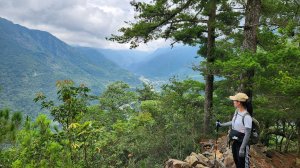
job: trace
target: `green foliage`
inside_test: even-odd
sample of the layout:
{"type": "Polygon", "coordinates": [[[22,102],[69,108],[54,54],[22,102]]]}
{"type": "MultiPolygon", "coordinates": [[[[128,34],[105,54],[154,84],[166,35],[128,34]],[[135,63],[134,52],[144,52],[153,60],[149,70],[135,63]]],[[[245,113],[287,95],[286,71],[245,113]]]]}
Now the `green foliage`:
{"type": "MultiPolygon", "coordinates": [[[[231,118],[229,107],[228,100],[221,100],[222,98],[234,93],[243,81],[240,78],[240,74],[249,69],[255,69],[255,73],[252,87],[254,95],[253,99],[254,107],[254,114],[261,124],[263,128],[263,133],[262,140],[264,144],[271,145],[272,137],[281,137],[275,139],[275,146],[279,145],[279,139],[283,138],[285,142],[294,141],[299,141],[294,135],[299,126],[288,129],[291,125],[298,125],[299,117],[299,113],[297,109],[299,105],[299,94],[294,94],[299,92],[299,61],[300,56],[299,51],[299,39],[296,35],[292,37],[286,33],[285,29],[290,29],[291,27],[287,25],[280,28],[280,31],[275,33],[271,31],[271,27],[264,27],[260,30],[259,37],[261,46],[256,54],[249,55],[248,53],[242,52],[235,48],[226,49],[226,54],[222,59],[217,60],[214,68],[216,73],[225,78],[216,84],[217,88],[215,92],[217,96],[215,102],[215,109],[218,114],[217,117],[230,119],[231,118]],[[277,126],[275,128],[275,122],[277,126]]],[[[220,45],[229,46],[233,45],[233,43],[220,43],[220,45]]],[[[289,148],[287,143],[285,149],[289,148]]],[[[295,31],[295,27],[292,27],[293,31],[295,31]]]]}
{"type": "Polygon", "coordinates": [[[46,119],[46,115],[40,115],[33,124],[28,120],[25,128],[19,132],[18,136],[18,140],[19,144],[16,146],[16,150],[15,152],[17,156],[16,160],[13,160],[12,167],[16,168],[27,167],[70,167],[71,163],[70,153],[64,149],[62,145],[55,141],[54,136],[51,130],[50,125],[50,120],[46,119]]]}
{"type": "MultiPolygon", "coordinates": [[[[135,17],[136,21],[133,23],[129,22],[128,27],[124,27],[119,30],[123,35],[114,35],[108,40],[116,41],[120,43],[130,43],[132,49],[139,46],[140,43],[147,43],[152,40],[155,40],[159,38],[171,39],[175,42],[180,42],[184,44],[195,46],[201,44],[206,45],[207,41],[205,33],[207,33],[208,21],[203,18],[209,17],[210,6],[210,2],[189,0],[179,1],[174,1],[168,0],[162,1],[156,0],[149,3],[133,2],[131,4],[135,9],[137,16],[135,17]]],[[[218,15],[212,25],[219,30],[219,34],[215,33],[214,36],[217,37],[223,33],[227,34],[231,32],[233,26],[237,26],[239,23],[240,13],[233,11],[231,5],[226,1],[216,1],[220,7],[218,10],[218,15]]],[[[202,53],[202,56],[206,56],[206,53],[202,53]]]]}
{"type": "MultiPolygon", "coordinates": [[[[0,129],[1,127],[0,134],[0,144],[5,143],[9,143],[7,144],[14,142],[16,137],[15,138],[17,130],[20,128],[22,121],[22,116],[21,112],[13,112],[9,109],[0,109],[0,129]]],[[[1,147],[0,147],[1,150],[3,148],[1,147]]]]}
{"type": "Polygon", "coordinates": [[[157,100],[146,100],[141,103],[141,111],[149,113],[151,113],[154,118],[155,116],[155,120],[159,122],[157,123],[162,123],[158,121],[159,117],[163,114],[160,113],[162,112],[161,105],[161,101],[157,100]]]}
{"type": "Polygon", "coordinates": [[[261,66],[258,62],[257,64],[257,59],[254,54],[246,52],[242,53],[243,52],[239,52],[240,55],[231,55],[226,61],[224,60],[217,60],[214,65],[213,68],[218,75],[223,77],[227,79],[226,81],[228,82],[229,86],[233,87],[233,90],[238,90],[238,87],[248,79],[241,79],[241,74],[245,74],[248,71],[252,69],[261,70],[261,66]]]}
{"type": "MultiPolygon", "coordinates": [[[[115,119],[112,125],[109,123],[102,123],[106,129],[102,133],[101,146],[101,153],[106,157],[101,161],[112,166],[121,167],[127,166],[132,167],[145,167],[145,165],[152,165],[152,167],[161,167],[165,159],[170,157],[179,158],[183,158],[192,151],[197,150],[197,143],[200,137],[199,132],[202,118],[201,114],[203,102],[203,97],[199,94],[203,89],[204,85],[194,80],[179,81],[172,79],[170,85],[164,86],[161,94],[151,98],[151,100],[145,100],[141,102],[140,108],[131,113],[127,113],[125,120],[122,116],[115,116],[111,113],[105,117],[115,119]]],[[[122,93],[118,89],[110,90],[111,95],[118,93],[122,93]]],[[[127,109],[117,109],[125,113],[127,109]]]]}
{"type": "Polygon", "coordinates": [[[10,167],[11,163],[11,159],[12,161],[14,157],[15,158],[14,152],[13,145],[17,144],[16,138],[18,130],[20,129],[22,122],[22,116],[21,112],[13,112],[9,109],[0,109],[0,129],[1,127],[0,134],[0,167],[10,167]]]}
{"type": "Polygon", "coordinates": [[[54,121],[58,121],[65,128],[67,128],[71,123],[76,122],[77,122],[84,113],[86,113],[87,109],[87,101],[89,97],[87,93],[91,90],[90,89],[83,85],[78,86],[80,87],[75,87],[73,81],[66,80],[64,81],[58,81],[57,84],[58,92],[57,90],[58,100],[62,102],[62,104],[57,106],[54,105],[54,101],[45,101],[46,97],[41,93],[37,94],[35,99],[33,100],[36,102],[40,101],[41,103],[42,108],[44,108],[49,109],[51,114],[54,118],[54,121]]]}
{"type": "Polygon", "coordinates": [[[198,111],[202,106],[203,101],[203,97],[199,94],[204,90],[204,84],[197,81],[191,80],[186,80],[182,82],[178,81],[175,79],[171,79],[171,84],[164,85],[162,88],[163,89],[162,96],[162,102],[164,102],[164,105],[167,109],[176,111],[180,113],[187,114],[188,112],[192,112],[199,113],[195,111],[198,111]]]}
{"type": "Polygon", "coordinates": [[[262,54],[260,56],[268,59],[266,65],[266,61],[260,58],[265,65],[263,70],[257,76],[257,90],[268,100],[262,105],[267,106],[273,110],[281,113],[280,118],[292,119],[292,120],[296,119],[300,117],[299,113],[296,112],[299,105],[299,94],[294,94],[300,92],[300,79],[298,74],[300,73],[299,69],[300,55],[299,48],[294,46],[287,45],[286,47],[273,52],[262,54]]]}
{"type": "MultiPolygon", "coordinates": [[[[158,162],[152,159],[154,158],[160,158],[158,163],[163,163],[163,159],[162,156],[177,158],[182,159],[192,151],[196,151],[200,128],[199,127],[202,119],[201,112],[197,106],[201,106],[203,98],[199,97],[199,92],[201,90],[201,84],[198,82],[190,80],[180,82],[173,79],[171,84],[164,87],[160,101],[147,101],[142,103],[141,109],[150,112],[156,122],[151,127],[150,133],[143,136],[147,137],[147,142],[142,144],[147,147],[148,153],[146,150],[144,155],[150,157],[140,162],[141,166],[144,163],[153,163],[158,162]],[[189,98],[190,102],[185,101],[189,98]],[[189,140],[185,140],[187,136],[189,140]],[[157,150],[159,149],[165,149],[163,150],[157,150]]],[[[161,165],[157,165],[157,167],[161,167],[161,165]]]]}
{"type": "Polygon", "coordinates": [[[137,87],[138,99],[139,101],[152,100],[154,100],[158,98],[158,94],[154,91],[153,85],[149,84],[148,84],[144,82],[143,84],[143,88],[142,89],[138,89],[137,87]]]}
{"type": "Polygon", "coordinates": [[[123,120],[127,120],[130,115],[133,109],[133,104],[137,102],[137,96],[135,92],[131,91],[129,85],[123,82],[119,81],[113,83],[108,86],[106,91],[104,91],[102,95],[100,97],[100,108],[105,111],[109,112],[108,115],[110,115],[111,121],[108,123],[115,123],[118,119],[123,120]]]}
{"type": "Polygon", "coordinates": [[[101,145],[99,145],[99,141],[103,131],[102,127],[98,127],[90,121],[88,121],[81,124],[79,123],[74,123],[70,124],[69,128],[64,133],[68,140],[68,144],[69,149],[71,152],[71,156],[73,165],[77,165],[79,167],[99,167],[101,164],[101,160],[94,159],[101,155],[100,151],[101,145]]]}
{"type": "MultiPolygon", "coordinates": [[[[59,118],[68,118],[71,122],[67,125],[64,120],[58,120],[64,125],[63,129],[51,128],[51,122],[43,115],[38,117],[35,122],[26,121],[24,127],[18,134],[15,146],[1,152],[1,162],[8,167],[134,167],[146,167],[150,165],[154,167],[160,167],[167,158],[183,159],[193,151],[199,151],[198,143],[201,136],[201,123],[203,116],[202,108],[204,101],[202,94],[204,89],[204,84],[193,80],[179,81],[173,78],[170,83],[163,86],[159,94],[146,85],[135,92],[125,82],[115,82],[108,86],[106,91],[100,97],[100,104],[88,107],[88,94],[89,89],[82,86],[76,88],[73,82],[67,80],[61,84],[57,93],[62,105],[56,106],[50,101],[46,101],[46,97],[41,94],[38,100],[43,102],[41,106],[49,109],[63,107],[58,109],[69,109],[69,111],[63,110],[53,116],[59,118]],[[64,115],[69,112],[74,112],[76,115],[64,115]],[[138,101],[140,95],[141,103],[132,103],[138,101]],[[77,108],[84,113],[76,113],[77,108]]],[[[256,55],[253,60],[260,60],[251,65],[246,66],[261,66],[256,77],[258,84],[256,90],[262,89],[261,94],[255,96],[255,104],[257,108],[255,115],[262,123],[263,127],[280,129],[280,127],[273,127],[271,123],[278,123],[279,119],[284,118],[294,120],[286,117],[292,113],[283,113],[279,110],[280,104],[271,108],[265,106],[273,102],[272,96],[268,97],[270,92],[281,88],[280,95],[290,96],[290,90],[298,89],[298,70],[293,66],[298,66],[299,51],[292,46],[269,55],[267,61],[263,55],[269,53],[261,53],[256,55]],[[262,81],[273,83],[268,89],[263,89],[264,85],[258,85],[262,81]],[[290,84],[288,79],[297,85],[290,84]],[[289,63],[290,67],[282,66],[289,63]],[[273,78],[272,82],[266,79],[273,78]],[[279,68],[283,72],[277,72],[279,68]]],[[[215,108],[219,116],[226,118],[232,110],[232,104],[223,97],[230,95],[230,89],[224,89],[224,80],[220,80],[216,87],[215,101],[219,106],[215,108]]],[[[272,142],[276,140],[265,129],[262,141],[272,142]]],[[[298,101],[297,97],[291,97],[287,103],[289,108],[296,107],[298,101]],[[294,98],[296,99],[293,106],[291,106],[294,98]]],[[[294,127],[290,126],[286,131],[292,134],[294,127]]]]}
{"type": "MultiPolygon", "coordinates": [[[[110,165],[112,167],[142,167],[150,164],[154,167],[161,167],[164,160],[169,157],[183,157],[187,154],[197,149],[197,144],[199,136],[199,132],[200,120],[202,120],[200,107],[203,102],[203,97],[199,96],[199,92],[203,90],[203,86],[201,83],[191,80],[181,82],[173,79],[171,84],[166,86],[162,94],[164,96],[157,95],[149,100],[145,100],[141,102],[140,107],[134,108],[127,106],[122,106],[125,108],[119,108],[122,104],[137,101],[136,93],[130,90],[127,84],[120,82],[111,84],[103,94],[100,99],[100,109],[95,106],[89,109],[87,114],[88,118],[92,119],[94,124],[100,126],[99,138],[95,143],[99,152],[98,162],[101,162],[103,167],[110,165]],[[186,105],[179,110],[177,108],[184,103],[186,105]],[[171,103],[175,107],[168,106],[167,102],[171,103]],[[127,115],[116,115],[115,112],[127,115]],[[190,140],[186,141],[186,137],[190,137],[190,140]],[[165,104],[163,101],[167,101],[165,104]]],[[[152,95],[149,88],[146,93],[152,95]]],[[[140,93],[146,90],[142,90],[137,91],[140,93]]]]}

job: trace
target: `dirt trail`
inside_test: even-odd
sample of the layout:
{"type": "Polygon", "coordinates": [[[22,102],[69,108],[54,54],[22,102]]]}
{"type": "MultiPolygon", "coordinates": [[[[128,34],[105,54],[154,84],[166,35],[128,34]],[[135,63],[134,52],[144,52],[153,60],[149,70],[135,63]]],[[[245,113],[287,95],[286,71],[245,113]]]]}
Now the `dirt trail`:
{"type": "MultiPolygon", "coordinates": [[[[223,137],[219,138],[217,144],[216,144],[215,140],[210,139],[202,140],[200,143],[201,148],[201,152],[199,153],[192,152],[184,161],[173,159],[169,159],[165,164],[165,168],[235,168],[235,166],[232,155],[231,150],[228,145],[226,136],[221,136],[223,137]]],[[[260,144],[252,145],[250,149],[250,167],[253,168],[300,168],[300,157],[297,157],[296,154],[288,154],[277,152],[278,151],[267,150],[267,148],[260,144]]]]}

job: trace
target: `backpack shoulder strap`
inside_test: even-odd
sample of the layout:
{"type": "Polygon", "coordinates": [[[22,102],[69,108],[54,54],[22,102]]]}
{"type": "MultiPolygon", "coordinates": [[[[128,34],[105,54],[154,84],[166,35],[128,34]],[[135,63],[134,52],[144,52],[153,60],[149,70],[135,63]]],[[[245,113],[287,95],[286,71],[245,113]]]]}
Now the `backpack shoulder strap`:
{"type": "Polygon", "coordinates": [[[242,116],[242,120],[243,126],[245,126],[244,121],[245,116],[248,115],[252,118],[252,117],[247,111],[246,114],[242,116]]]}
{"type": "Polygon", "coordinates": [[[236,120],[238,112],[238,110],[236,108],[234,115],[234,119],[232,125],[232,130],[234,128],[234,124],[236,120]]]}

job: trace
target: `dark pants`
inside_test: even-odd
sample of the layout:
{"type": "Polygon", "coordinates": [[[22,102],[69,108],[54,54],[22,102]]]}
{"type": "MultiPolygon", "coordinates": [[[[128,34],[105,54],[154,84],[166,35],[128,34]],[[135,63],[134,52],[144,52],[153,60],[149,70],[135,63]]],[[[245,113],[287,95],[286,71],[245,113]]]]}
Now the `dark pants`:
{"type": "Polygon", "coordinates": [[[239,168],[248,168],[250,167],[249,160],[249,147],[248,144],[245,148],[245,157],[239,157],[239,150],[241,146],[242,142],[234,141],[233,140],[232,148],[232,152],[236,167],[239,168]]]}

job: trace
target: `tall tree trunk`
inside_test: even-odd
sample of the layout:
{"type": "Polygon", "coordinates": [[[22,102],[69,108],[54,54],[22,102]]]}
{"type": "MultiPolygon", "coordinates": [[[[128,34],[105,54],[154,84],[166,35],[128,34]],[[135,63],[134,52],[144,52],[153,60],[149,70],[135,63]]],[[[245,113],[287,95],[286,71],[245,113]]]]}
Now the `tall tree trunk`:
{"type": "Polygon", "coordinates": [[[209,127],[211,122],[212,109],[213,103],[212,104],[213,98],[213,90],[214,76],[211,70],[210,65],[214,63],[214,57],[215,37],[215,30],[216,10],[216,0],[212,0],[211,2],[210,0],[210,11],[208,23],[208,30],[207,49],[207,53],[206,57],[207,61],[206,71],[205,78],[205,94],[204,113],[204,120],[203,133],[207,135],[210,131],[209,127]]]}
{"type": "MultiPolygon", "coordinates": [[[[256,53],[257,47],[257,33],[261,9],[261,0],[247,0],[245,15],[244,37],[243,44],[243,50],[246,51],[253,53],[256,53]]],[[[245,74],[241,74],[241,78],[242,82],[240,89],[240,91],[241,91],[245,92],[249,97],[251,102],[252,98],[253,81],[254,73],[255,73],[254,69],[249,69],[245,74]]]]}
{"type": "Polygon", "coordinates": [[[300,157],[300,120],[299,117],[296,121],[296,125],[297,135],[298,146],[297,149],[298,147],[297,152],[298,156],[300,157]]]}
{"type": "Polygon", "coordinates": [[[297,153],[300,158],[300,126],[298,126],[298,148],[297,153]]]}
{"type": "Polygon", "coordinates": [[[294,125],[290,122],[288,122],[288,128],[291,128],[291,132],[287,135],[286,140],[284,151],[284,153],[287,153],[288,151],[291,139],[294,134],[295,130],[294,132],[294,125]]]}

